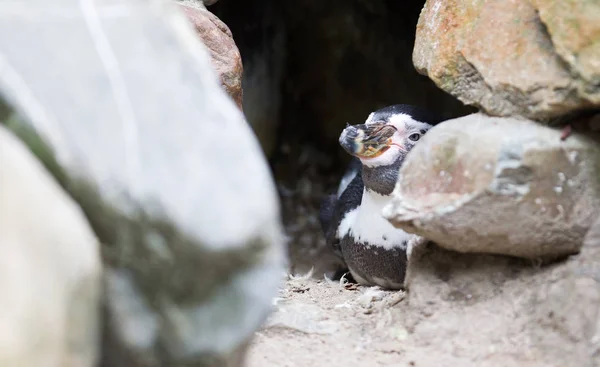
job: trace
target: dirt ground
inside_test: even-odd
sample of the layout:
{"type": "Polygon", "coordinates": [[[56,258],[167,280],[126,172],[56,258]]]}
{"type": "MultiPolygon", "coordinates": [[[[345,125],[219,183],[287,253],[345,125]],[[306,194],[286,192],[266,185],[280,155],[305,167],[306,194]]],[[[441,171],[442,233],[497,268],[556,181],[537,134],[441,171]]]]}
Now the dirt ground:
{"type": "Polygon", "coordinates": [[[257,332],[248,354],[247,367],[291,367],[406,366],[429,367],[600,367],[600,287],[591,275],[596,276],[598,270],[587,265],[589,256],[578,256],[561,263],[541,267],[518,259],[484,255],[465,255],[430,247],[410,263],[408,277],[410,292],[384,291],[377,287],[365,287],[331,281],[321,276],[288,277],[274,303],[274,311],[261,330],[257,332]]]}
{"type": "Polygon", "coordinates": [[[407,335],[406,330],[393,326],[394,314],[394,306],[402,302],[405,295],[402,291],[395,292],[383,291],[376,287],[346,286],[337,281],[319,280],[303,277],[288,279],[275,302],[276,310],[262,330],[257,333],[249,352],[248,367],[280,366],[284,367],[325,366],[331,367],[344,366],[376,366],[393,365],[405,360],[403,355],[407,345],[403,343],[407,335]]]}

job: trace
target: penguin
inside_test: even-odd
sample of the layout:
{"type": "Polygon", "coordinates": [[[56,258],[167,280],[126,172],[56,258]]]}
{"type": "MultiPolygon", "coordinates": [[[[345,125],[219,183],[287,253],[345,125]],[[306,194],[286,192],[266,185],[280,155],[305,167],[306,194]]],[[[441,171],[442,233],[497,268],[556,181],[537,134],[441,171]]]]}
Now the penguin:
{"type": "Polygon", "coordinates": [[[368,286],[378,286],[385,289],[403,289],[411,241],[418,237],[396,228],[383,217],[382,208],[389,203],[398,178],[399,171],[408,153],[432,127],[443,121],[441,117],[424,109],[412,105],[397,104],[380,109],[370,114],[364,124],[348,125],[342,132],[339,138],[339,144],[352,158],[351,162],[340,181],[337,191],[324,198],[320,208],[319,219],[328,245],[332,247],[335,253],[344,260],[351,275],[357,283],[368,286]]]}

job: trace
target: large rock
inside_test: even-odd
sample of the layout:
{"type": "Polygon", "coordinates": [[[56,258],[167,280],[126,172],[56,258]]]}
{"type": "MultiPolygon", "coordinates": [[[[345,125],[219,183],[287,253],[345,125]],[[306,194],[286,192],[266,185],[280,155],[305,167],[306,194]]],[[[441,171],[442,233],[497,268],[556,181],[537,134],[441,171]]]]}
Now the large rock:
{"type": "Polygon", "coordinates": [[[578,132],[565,140],[561,140],[561,131],[521,119],[487,117],[482,114],[474,114],[445,122],[433,128],[411,152],[402,168],[392,204],[384,209],[384,214],[394,225],[437,242],[441,246],[455,251],[503,254],[528,258],[553,258],[575,253],[580,249],[584,236],[600,212],[600,143],[578,132]]]}
{"type": "Polygon", "coordinates": [[[12,4],[0,6],[0,89],[19,113],[9,127],[22,138],[80,204],[103,245],[103,257],[107,267],[105,330],[102,366],[239,365],[241,351],[267,315],[278,286],[284,258],[276,192],[260,148],[242,114],[219,85],[206,50],[177,4],[164,1],[118,0],[90,2],[67,0],[51,5],[39,0],[39,6],[12,4]]]}
{"type": "Polygon", "coordinates": [[[428,76],[441,88],[466,103],[481,108],[491,115],[507,116],[519,115],[538,120],[544,120],[560,116],[576,110],[600,106],[600,91],[597,87],[600,74],[600,47],[598,42],[600,13],[600,3],[576,1],[480,0],[474,1],[452,0],[428,0],[420,16],[413,53],[413,62],[418,71],[428,76]]]}
{"type": "Polygon", "coordinates": [[[181,6],[186,15],[196,30],[199,36],[210,53],[212,64],[216,71],[220,79],[222,86],[233,99],[241,110],[242,108],[243,93],[242,84],[243,67],[240,53],[232,37],[231,32],[226,24],[208,10],[183,4],[181,6]]]}
{"type": "Polygon", "coordinates": [[[0,290],[4,301],[0,303],[0,365],[5,366],[35,367],[39,366],[56,367],[96,367],[98,353],[101,281],[101,265],[98,241],[80,208],[64,191],[20,141],[0,124],[0,272],[0,290]]]}

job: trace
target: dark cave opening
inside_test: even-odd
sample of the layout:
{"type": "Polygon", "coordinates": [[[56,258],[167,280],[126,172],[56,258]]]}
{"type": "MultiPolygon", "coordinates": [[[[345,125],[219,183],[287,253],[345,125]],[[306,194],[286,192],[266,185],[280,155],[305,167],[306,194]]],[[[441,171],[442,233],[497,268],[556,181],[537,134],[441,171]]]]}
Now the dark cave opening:
{"type": "Polygon", "coordinates": [[[310,0],[289,2],[274,0],[260,0],[249,2],[238,0],[223,0],[208,8],[228,25],[241,54],[244,66],[244,113],[257,135],[270,162],[281,199],[282,217],[288,240],[292,272],[305,272],[314,266],[316,276],[336,269],[342,264],[325,245],[318,219],[320,201],[326,194],[334,191],[350,157],[343,152],[337,141],[340,132],[347,123],[354,124],[363,122],[370,112],[387,105],[402,103],[418,105],[435,111],[448,118],[463,115],[473,111],[438,88],[425,76],[418,74],[411,61],[417,23],[424,1],[365,0],[331,1],[310,0]]]}

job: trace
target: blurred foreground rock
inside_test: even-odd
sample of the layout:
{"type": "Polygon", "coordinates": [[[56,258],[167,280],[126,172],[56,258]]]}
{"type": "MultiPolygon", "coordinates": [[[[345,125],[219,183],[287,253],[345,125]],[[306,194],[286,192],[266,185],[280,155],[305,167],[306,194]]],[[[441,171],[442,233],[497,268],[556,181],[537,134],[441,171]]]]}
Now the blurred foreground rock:
{"type": "Polygon", "coordinates": [[[241,110],[242,108],[243,93],[242,86],[242,82],[243,68],[241,56],[228,27],[216,16],[208,10],[197,8],[184,4],[180,6],[196,30],[203,43],[209,50],[212,64],[215,69],[223,87],[236,103],[241,110]]]}
{"type": "Polygon", "coordinates": [[[575,253],[580,249],[585,235],[600,212],[600,146],[597,141],[580,133],[575,133],[565,140],[561,140],[561,131],[547,127],[522,119],[488,117],[482,114],[474,114],[447,121],[433,128],[411,152],[403,166],[393,202],[384,211],[384,215],[396,226],[421,235],[448,249],[463,252],[502,254],[528,258],[554,258],[575,253]]]}
{"type": "Polygon", "coordinates": [[[428,76],[441,88],[467,104],[481,108],[491,115],[509,116],[518,115],[537,120],[543,120],[562,116],[573,111],[600,106],[600,42],[600,2],[595,1],[499,0],[480,0],[476,1],[454,0],[428,0],[420,16],[413,53],[413,61],[417,70],[428,76]]]}
{"type": "Polygon", "coordinates": [[[80,208],[64,191],[24,145],[0,123],[0,247],[2,251],[0,258],[0,288],[3,299],[0,308],[0,366],[28,367],[93,367],[97,365],[98,353],[101,282],[101,265],[98,241],[80,208]]]}
{"type": "Polygon", "coordinates": [[[124,0],[92,3],[69,0],[53,5],[55,12],[45,12],[47,3],[39,0],[40,7],[12,3],[0,6],[0,89],[16,112],[7,126],[23,140],[81,206],[103,246],[102,251],[106,272],[104,335],[101,366],[240,366],[246,344],[269,312],[285,264],[276,190],[260,148],[241,112],[219,86],[207,52],[177,4],[163,1],[124,0]]]}

